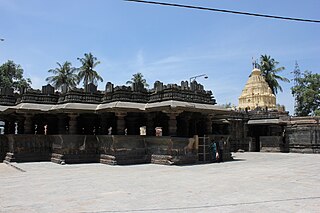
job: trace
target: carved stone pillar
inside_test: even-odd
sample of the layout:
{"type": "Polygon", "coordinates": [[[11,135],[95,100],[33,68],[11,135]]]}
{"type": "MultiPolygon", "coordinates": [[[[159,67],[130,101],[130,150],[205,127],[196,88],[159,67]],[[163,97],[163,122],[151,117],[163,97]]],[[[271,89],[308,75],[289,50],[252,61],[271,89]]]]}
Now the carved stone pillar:
{"type": "Polygon", "coordinates": [[[174,112],[170,112],[166,114],[169,116],[168,127],[169,132],[169,136],[176,136],[177,134],[177,119],[176,119],[179,114],[179,113],[174,112]]]}
{"type": "Polygon", "coordinates": [[[24,134],[34,134],[33,129],[33,120],[32,122],[33,115],[31,114],[25,114],[24,117],[25,117],[24,124],[24,134]]]}
{"type": "Polygon", "coordinates": [[[115,114],[117,118],[117,134],[119,135],[123,135],[125,134],[125,130],[126,126],[125,119],[124,119],[127,114],[126,112],[116,112],[115,114]]]}
{"type": "Polygon", "coordinates": [[[69,134],[73,135],[76,134],[77,134],[77,120],[78,114],[68,114],[69,118],[70,118],[69,123],[69,134]]]}

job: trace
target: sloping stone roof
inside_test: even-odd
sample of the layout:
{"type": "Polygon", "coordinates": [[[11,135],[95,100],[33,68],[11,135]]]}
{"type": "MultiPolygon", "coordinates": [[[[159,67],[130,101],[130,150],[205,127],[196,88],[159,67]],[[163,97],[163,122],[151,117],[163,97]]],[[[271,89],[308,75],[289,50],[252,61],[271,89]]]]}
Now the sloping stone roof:
{"type": "Polygon", "coordinates": [[[215,111],[226,112],[232,111],[230,109],[226,109],[221,107],[209,104],[203,104],[178,101],[170,100],[172,101],[167,101],[151,103],[143,103],[125,102],[119,101],[101,104],[72,103],[56,104],[55,105],[51,104],[21,103],[15,106],[0,106],[0,112],[4,113],[13,111],[18,112],[34,111],[35,112],[50,112],[54,113],[57,112],[88,111],[92,112],[107,111],[112,111],[120,109],[126,110],[141,111],[153,111],[158,109],[162,109],[166,108],[171,109],[187,109],[190,111],[204,111],[211,112],[215,111]]]}

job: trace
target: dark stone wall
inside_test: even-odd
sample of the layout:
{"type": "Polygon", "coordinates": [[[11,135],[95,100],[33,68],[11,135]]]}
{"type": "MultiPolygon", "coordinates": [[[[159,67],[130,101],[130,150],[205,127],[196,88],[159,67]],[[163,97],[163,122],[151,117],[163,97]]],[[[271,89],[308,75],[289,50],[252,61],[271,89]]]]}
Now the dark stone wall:
{"type": "Polygon", "coordinates": [[[197,160],[197,154],[195,150],[195,145],[194,141],[188,138],[168,137],[142,136],[95,135],[1,135],[0,148],[2,159],[4,158],[9,162],[51,161],[59,164],[86,163],[95,163],[99,162],[107,164],[116,165],[145,163],[176,164],[182,164],[195,163],[197,160]]]}
{"type": "Polygon", "coordinates": [[[288,143],[285,142],[282,136],[260,136],[260,152],[289,152],[288,143]]]}
{"type": "Polygon", "coordinates": [[[140,136],[118,136],[100,135],[96,137],[98,138],[100,145],[100,162],[102,163],[114,165],[115,164],[121,165],[126,164],[149,163],[147,153],[147,147],[145,143],[144,137],[140,136]]]}
{"type": "Polygon", "coordinates": [[[92,135],[49,135],[48,138],[52,144],[52,156],[51,161],[57,163],[90,163],[99,162],[99,143],[97,143],[96,136],[92,135]]]}
{"type": "Polygon", "coordinates": [[[320,126],[318,125],[292,125],[286,127],[286,141],[288,142],[289,146],[289,151],[291,152],[304,153],[320,153],[320,126]]]}
{"type": "Polygon", "coordinates": [[[51,156],[51,143],[48,136],[44,135],[4,135],[7,141],[8,147],[6,155],[5,160],[9,162],[26,162],[45,161],[49,161],[51,156]]]}
{"type": "Polygon", "coordinates": [[[151,163],[171,165],[172,164],[180,165],[181,164],[191,164],[196,163],[198,159],[197,154],[196,148],[197,149],[195,141],[193,138],[169,137],[146,137],[145,139],[149,156],[151,157],[151,163]]]}

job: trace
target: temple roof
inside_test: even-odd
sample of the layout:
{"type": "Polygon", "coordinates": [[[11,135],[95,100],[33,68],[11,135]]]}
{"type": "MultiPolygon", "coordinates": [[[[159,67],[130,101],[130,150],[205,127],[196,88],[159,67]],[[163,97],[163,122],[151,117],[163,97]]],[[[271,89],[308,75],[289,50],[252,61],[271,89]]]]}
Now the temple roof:
{"type": "Polygon", "coordinates": [[[255,67],[252,71],[250,76],[244,88],[240,97],[239,98],[239,104],[238,108],[240,109],[244,109],[246,108],[250,110],[254,109],[258,107],[262,107],[275,108],[276,106],[276,98],[262,75],[260,70],[256,68],[255,67]]]}
{"type": "Polygon", "coordinates": [[[120,101],[106,103],[100,104],[78,103],[51,104],[22,103],[14,106],[0,106],[0,112],[5,113],[15,112],[19,113],[32,112],[46,112],[50,113],[69,112],[92,112],[115,111],[119,110],[134,111],[152,111],[168,109],[172,109],[194,111],[216,112],[229,112],[231,109],[226,109],[216,105],[186,102],[180,101],[171,100],[169,101],[158,102],[152,103],[139,103],[120,101]]]}

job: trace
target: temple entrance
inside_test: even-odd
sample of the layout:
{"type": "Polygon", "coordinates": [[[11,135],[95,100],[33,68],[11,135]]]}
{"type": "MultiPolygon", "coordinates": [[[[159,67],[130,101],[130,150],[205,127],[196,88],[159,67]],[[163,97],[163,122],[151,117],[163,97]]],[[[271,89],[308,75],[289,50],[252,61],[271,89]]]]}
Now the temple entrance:
{"type": "Polygon", "coordinates": [[[248,128],[249,129],[248,134],[249,137],[252,137],[252,139],[255,144],[254,152],[260,152],[260,136],[268,136],[268,129],[269,129],[267,125],[249,125],[248,128]]]}

